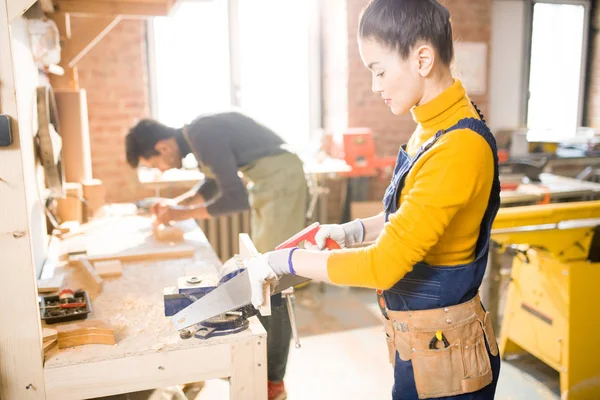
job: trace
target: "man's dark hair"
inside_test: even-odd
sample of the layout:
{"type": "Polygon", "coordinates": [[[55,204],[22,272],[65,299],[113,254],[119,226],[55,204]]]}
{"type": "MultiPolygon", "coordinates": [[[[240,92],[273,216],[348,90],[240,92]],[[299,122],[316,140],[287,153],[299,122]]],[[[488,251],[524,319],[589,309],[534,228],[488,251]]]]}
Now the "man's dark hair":
{"type": "Polygon", "coordinates": [[[439,58],[448,67],[452,61],[454,53],[453,46],[453,38],[449,10],[435,0],[372,0],[364,9],[361,15],[359,25],[359,37],[366,39],[372,38],[396,50],[405,59],[409,53],[419,41],[423,41],[433,46],[439,58]]]}
{"type": "Polygon", "coordinates": [[[127,162],[132,168],[137,168],[140,157],[147,158],[160,154],[155,149],[156,144],[160,141],[174,137],[178,129],[171,128],[152,119],[143,119],[130,129],[125,141],[127,162]]]}

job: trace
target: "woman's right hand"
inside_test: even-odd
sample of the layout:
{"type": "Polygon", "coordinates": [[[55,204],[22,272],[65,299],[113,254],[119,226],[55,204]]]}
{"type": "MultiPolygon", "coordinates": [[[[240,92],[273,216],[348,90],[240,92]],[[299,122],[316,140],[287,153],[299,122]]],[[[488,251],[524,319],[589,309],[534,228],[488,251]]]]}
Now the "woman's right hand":
{"type": "Polygon", "coordinates": [[[322,250],[326,249],[326,239],[331,239],[337,243],[341,248],[345,248],[362,243],[364,238],[364,228],[362,222],[358,219],[344,224],[330,224],[322,225],[315,236],[316,245],[309,243],[304,244],[307,250],[322,250]]]}

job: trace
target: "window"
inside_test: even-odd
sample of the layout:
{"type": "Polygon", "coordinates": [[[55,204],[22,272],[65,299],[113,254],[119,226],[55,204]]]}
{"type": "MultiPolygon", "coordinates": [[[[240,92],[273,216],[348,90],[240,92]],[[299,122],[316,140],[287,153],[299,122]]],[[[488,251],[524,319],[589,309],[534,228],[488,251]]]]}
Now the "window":
{"type": "Polygon", "coordinates": [[[558,140],[574,136],[578,127],[582,125],[583,86],[586,54],[585,50],[589,10],[589,4],[585,1],[567,1],[555,2],[534,2],[533,9],[527,112],[527,128],[544,140],[558,140]]]}
{"type": "Polygon", "coordinates": [[[154,115],[161,122],[175,126],[181,126],[201,114],[236,107],[272,129],[297,150],[301,150],[312,132],[320,127],[319,49],[317,0],[300,1],[286,0],[215,0],[207,2],[183,2],[170,17],[154,18],[150,35],[150,69],[155,88],[154,115]]]}
{"type": "Polygon", "coordinates": [[[201,113],[221,110],[231,106],[228,14],[227,1],[212,1],[210,2],[182,2],[172,16],[154,18],[150,32],[150,39],[152,52],[150,70],[154,69],[150,75],[154,86],[154,117],[167,125],[180,127],[189,122],[201,113]]]}

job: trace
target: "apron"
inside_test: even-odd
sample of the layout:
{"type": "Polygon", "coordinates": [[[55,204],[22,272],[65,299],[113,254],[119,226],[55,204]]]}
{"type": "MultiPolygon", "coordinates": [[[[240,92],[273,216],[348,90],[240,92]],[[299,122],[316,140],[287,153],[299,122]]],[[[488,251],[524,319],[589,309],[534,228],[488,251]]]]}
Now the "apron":
{"type": "MultiPolygon", "coordinates": [[[[385,316],[385,309],[400,311],[430,310],[459,305],[472,299],[477,295],[486,268],[491,227],[500,205],[500,188],[496,142],[492,134],[483,121],[473,118],[461,119],[456,125],[446,130],[438,131],[431,139],[422,146],[412,158],[405,152],[405,145],[400,149],[392,179],[383,199],[387,222],[390,214],[397,211],[401,192],[407,175],[418,159],[437,142],[442,135],[456,129],[469,129],[481,135],[492,148],[494,159],[494,179],[487,208],[482,220],[476,247],[476,257],[472,262],[462,265],[453,266],[429,265],[421,261],[414,266],[413,270],[407,274],[391,288],[380,293],[380,305],[384,306],[382,310],[385,316]]],[[[413,365],[412,361],[402,361],[396,351],[394,370],[394,385],[392,393],[393,400],[406,399],[419,399],[415,383],[413,365]]],[[[488,341],[485,346],[488,352],[493,376],[492,382],[477,392],[441,397],[445,399],[493,399],[500,369],[500,360],[498,354],[494,356],[490,353],[488,341]]]]}
{"type": "Polygon", "coordinates": [[[262,253],[274,250],[276,246],[291,237],[304,228],[307,198],[307,184],[302,163],[298,156],[287,152],[261,158],[239,170],[249,182],[248,186],[249,200],[251,215],[251,237],[258,251],[262,253]]]}

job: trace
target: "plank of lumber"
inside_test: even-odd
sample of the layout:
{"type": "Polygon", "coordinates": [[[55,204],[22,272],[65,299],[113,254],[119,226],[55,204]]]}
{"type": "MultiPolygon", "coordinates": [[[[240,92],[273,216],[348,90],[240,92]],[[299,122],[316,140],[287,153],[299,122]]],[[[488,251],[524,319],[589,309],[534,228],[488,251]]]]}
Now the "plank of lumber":
{"type": "Polygon", "coordinates": [[[144,250],[128,252],[107,254],[105,255],[92,255],[88,253],[87,259],[92,262],[104,261],[117,259],[122,262],[130,262],[145,261],[149,260],[154,261],[161,259],[188,258],[193,257],[195,252],[194,247],[185,245],[187,246],[167,248],[149,248],[144,250]]]}
{"type": "MultiPolygon", "coordinates": [[[[260,254],[253,243],[248,234],[242,233],[239,236],[239,251],[240,257],[244,260],[249,260],[250,258],[258,256],[260,254]]],[[[260,315],[267,316],[271,315],[271,296],[270,285],[265,285],[263,294],[265,300],[263,305],[259,309],[260,315]]]]}
{"type": "Polygon", "coordinates": [[[167,242],[182,242],[184,239],[184,231],[176,226],[167,226],[160,224],[153,229],[153,233],[155,238],[160,241],[167,242]]]}
{"type": "MultiPolygon", "coordinates": [[[[87,94],[86,89],[75,90],[57,88],[54,92],[61,129],[60,133],[63,140],[63,146],[61,151],[62,159],[65,170],[65,177],[68,181],[75,182],[82,182],[92,178],[92,165],[88,119],[87,94]]],[[[79,183],[77,193],[72,193],[71,197],[83,198],[83,185],[79,183]]],[[[66,56],[65,51],[65,47],[61,51],[61,58],[66,56]]],[[[70,197],[68,191],[66,196],[70,197]]],[[[73,40],[66,42],[71,43],[73,40]]],[[[66,67],[62,63],[61,66],[66,67]]]]}
{"type": "Polygon", "coordinates": [[[103,286],[103,280],[98,273],[87,259],[81,258],[76,261],[76,262],[86,277],[88,282],[92,289],[97,291],[101,291],[103,286]]]}
{"type": "Polygon", "coordinates": [[[44,355],[58,343],[58,341],[55,337],[55,339],[49,340],[44,342],[43,345],[43,349],[44,355]]]}
{"type": "Polygon", "coordinates": [[[98,261],[93,264],[94,268],[97,272],[100,277],[113,277],[122,275],[122,263],[118,260],[110,260],[106,261],[98,261]]]}
{"type": "Polygon", "coordinates": [[[89,216],[93,217],[101,207],[105,204],[106,194],[106,189],[104,186],[102,181],[98,179],[92,179],[83,182],[83,195],[86,200],[88,211],[89,216]]]}
{"type": "Polygon", "coordinates": [[[42,358],[42,347],[39,311],[36,297],[37,293],[34,278],[36,271],[36,249],[44,250],[35,246],[46,240],[45,232],[36,224],[44,219],[43,204],[37,192],[35,151],[33,129],[33,117],[29,112],[35,109],[35,103],[30,96],[35,92],[36,77],[31,75],[30,64],[32,57],[29,47],[26,21],[22,20],[9,24],[33,4],[34,0],[0,1],[0,93],[2,114],[10,116],[14,142],[10,147],[0,147],[0,176],[3,180],[0,184],[0,248],[2,252],[0,287],[0,324],[2,332],[0,336],[0,399],[16,399],[41,400],[46,398],[42,358]]]}
{"type": "Polygon", "coordinates": [[[37,289],[38,293],[50,293],[58,291],[62,288],[65,276],[65,273],[57,273],[52,278],[37,280],[37,289]]]}
{"type": "Polygon", "coordinates": [[[43,340],[44,343],[49,341],[57,339],[57,330],[44,327],[42,330],[42,334],[43,340]]]}
{"type": "Polygon", "coordinates": [[[22,15],[26,11],[37,1],[35,0],[12,0],[6,2],[7,4],[9,22],[11,22],[22,15]]]}
{"type": "Polygon", "coordinates": [[[62,224],[63,223],[69,221],[74,221],[81,222],[82,220],[83,205],[80,199],[73,197],[66,197],[57,199],[57,215],[62,224]]]}
{"type": "Polygon", "coordinates": [[[87,344],[102,344],[115,345],[114,331],[113,327],[108,322],[101,320],[87,320],[85,321],[60,326],[57,328],[58,334],[58,345],[59,349],[87,344]]]}
{"type": "Polygon", "coordinates": [[[88,0],[84,1],[78,0],[55,0],[55,5],[62,11],[77,15],[90,15],[94,16],[101,15],[118,15],[132,17],[167,16],[172,8],[175,2],[174,0],[151,1],[133,1],[111,0],[88,0]]]}
{"type": "MultiPolygon", "coordinates": [[[[122,262],[153,262],[159,260],[182,258],[194,258],[196,251],[196,242],[187,236],[185,241],[181,243],[160,242],[153,233],[153,225],[151,219],[146,216],[129,215],[119,218],[100,218],[90,222],[86,227],[85,236],[87,253],[86,258],[92,262],[112,260],[118,260],[122,262]]],[[[177,229],[181,229],[187,232],[184,224],[176,224],[177,229]]]]}

